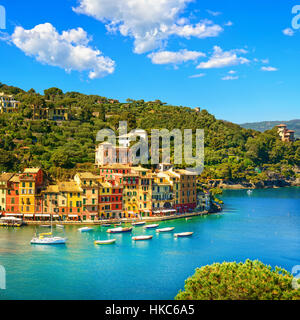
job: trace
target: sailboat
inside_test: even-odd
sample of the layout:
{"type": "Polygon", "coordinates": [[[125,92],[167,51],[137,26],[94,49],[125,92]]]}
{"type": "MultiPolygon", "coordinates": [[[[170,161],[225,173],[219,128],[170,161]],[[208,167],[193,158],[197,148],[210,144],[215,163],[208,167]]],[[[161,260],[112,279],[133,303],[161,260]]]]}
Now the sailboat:
{"type": "Polygon", "coordinates": [[[51,232],[47,233],[42,233],[34,236],[31,241],[31,244],[44,245],[52,245],[65,244],[67,240],[66,238],[55,236],[53,236],[52,218],[52,214],[51,216],[51,232]]]}

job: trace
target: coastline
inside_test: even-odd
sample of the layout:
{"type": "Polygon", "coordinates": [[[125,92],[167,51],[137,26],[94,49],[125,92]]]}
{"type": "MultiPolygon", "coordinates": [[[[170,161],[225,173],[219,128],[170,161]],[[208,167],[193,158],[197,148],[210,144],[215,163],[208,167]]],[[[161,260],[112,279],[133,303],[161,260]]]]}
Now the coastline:
{"type": "MultiPolygon", "coordinates": [[[[60,225],[91,225],[100,226],[103,224],[114,224],[122,222],[125,223],[131,223],[135,221],[153,222],[173,220],[188,218],[190,218],[200,216],[204,216],[213,214],[217,214],[219,212],[215,212],[203,211],[202,212],[186,213],[187,214],[175,215],[161,217],[155,216],[157,217],[149,217],[142,219],[121,219],[94,221],[53,221],[52,224],[55,225],[59,224],[60,225]]],[[[27,226],[28,225],[44,225],[44,224],[49,221],[26,221],[27,226]]]]}

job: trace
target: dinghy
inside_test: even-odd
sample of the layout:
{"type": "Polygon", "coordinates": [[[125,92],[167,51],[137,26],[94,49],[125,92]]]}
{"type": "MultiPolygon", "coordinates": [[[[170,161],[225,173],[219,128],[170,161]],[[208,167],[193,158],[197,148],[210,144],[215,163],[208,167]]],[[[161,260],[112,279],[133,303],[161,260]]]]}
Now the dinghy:
{"type": "Polygon", "coordinates": [[[103,245],[114,244],[116,241],[116,239],[110,239],[108,240],[98,240],[94,241],[94,244],[97,245],[103,245]]]}
{"type": "Polygon", "coordinates": [[[141,226],[146,224],[146,222],[136,222],[132,223],[132,226],[141,226]]]}
{"type": "Polygon", "coordinates": [[[142,236],[136,236],[132,237],[132,240],[137,241],[151,240],[153,237],[154,236],[146,236],[140,235],[142,236]]]}
{"type": "Polygon", "coordinates": [[[150,224],[152,225],[147,225],[143,227],[146,229],[153,229],[158,227],[160,225],[158,224],[150,224]]]}
{"type": "Polygon", "coordinates": [[[108,228],[107,233],[119,233],[130,232],[132,231],[132,227],[121,227],[117,228],[109,229],[108,228]]]}
{"type": "Polygon", "coordinates": [[[192,236],[194,232],[184,232],[182,233],[178,233],[174,234],[174,237],[187,237],[192,236]]]}
{"type": "Polygon", "coordinates": [[[174,230],[176,228],[174,227],[169,227],[167,228],[158,229],[155,231],[159,233],[162,232],[170,232],[174,230]]]}
{"type": "Polygon", "coordinates": [[[93,230],[93,228],[87,227],[81,227],[83,228],[79,228],[78,231],[81,232],[88,232],[93,230]]]}

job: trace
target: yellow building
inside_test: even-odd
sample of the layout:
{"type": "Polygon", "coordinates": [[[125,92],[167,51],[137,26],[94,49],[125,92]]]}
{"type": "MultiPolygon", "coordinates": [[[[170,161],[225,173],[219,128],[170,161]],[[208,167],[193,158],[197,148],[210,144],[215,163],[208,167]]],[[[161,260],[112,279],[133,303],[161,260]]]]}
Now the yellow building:
{"type": "Polygon", "coordinates": [[[10,113],[17,112],[20,105],[20,102],[15,100],[13,97],[13,95],[9,95],[2,92],[0,92],[0,113],[10,113]]]}
{"type": "Polygon", "coordinates": [[[21,174],[20,177],[20,182],[19,189],[20,187],[19,202],[19,206],[21,213],[26,214],[34,214],[35,212],[35,196],[36,190],[35,179],[33,175],[28,173],[26,174],[21,174]]]}

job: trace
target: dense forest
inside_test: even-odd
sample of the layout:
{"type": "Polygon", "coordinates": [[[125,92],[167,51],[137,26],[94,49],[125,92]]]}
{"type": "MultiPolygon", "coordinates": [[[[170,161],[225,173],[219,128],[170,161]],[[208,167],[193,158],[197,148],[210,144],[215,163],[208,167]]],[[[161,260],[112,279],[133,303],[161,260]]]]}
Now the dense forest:
{"type": "Polygon", "coordinates": [[[226,121],[218,120],[205,110],[197,110],[186,107],[169,105],[158,100],[154,101],[135,100],[129,99],[124,103],[96,95],[87,95],[76,92],[64,92],[56,87],[45,90],[43,95],[36,93],[34,89],[27,91],[0,83],[0,91],[12,95],[22,104],[18,113],[0,115],[0,171],[20,171],[27,166],[41,166],[52,178],[65,178],[71,176],[76,170],[93,169],[96,133],[103,128],[117,129],[120,120],[127,120],[129,129],[141,128],[149,131],[154,128],[181,129],[195,129],[200,128],[205,130],[205,171],[202,178],[221,179],[236,181],[245,180],[255,182],[276,175],[292,178],[296,176],[297,168],[300,164],[300,140],[293,143],[285,143],[280,140],[275,128],[263,133],[249,129],[245,129],[238,125],[226,121]],[[33,120],[33,106],[49,109],[62,106],[68,109],[70,120],[66,121],[33,120]]]}

